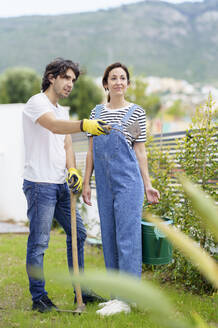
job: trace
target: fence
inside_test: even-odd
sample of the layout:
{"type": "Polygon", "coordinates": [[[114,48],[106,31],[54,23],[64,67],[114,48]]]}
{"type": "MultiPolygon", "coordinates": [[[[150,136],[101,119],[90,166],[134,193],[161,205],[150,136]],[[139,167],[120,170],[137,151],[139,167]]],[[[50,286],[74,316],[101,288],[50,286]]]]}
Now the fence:
{"type": "MultiPolygon", "coordinates": [[[[156,144],[163,152],[167,151],[169,154],[169,160],[173,161],[177,151],[178,151],[177,147],[177,141],[182,139],[186,135],[190,134],[194,131],[184,131],[167,133],[159,134],[154,135],[151,145],[152,148],[152,143],[156,144]]],[[[78,133],[72,135],[73,145],[74,143],[74,149],[76,153],[77,165],[84,175],[85,165],[85,160],[86,154],[88,147],[88,139],[84,133],[78,133]]],[[[207,182],[213,184],[215,189],[217,189],[218,183],[218,177],[215,171],[214,178],[207,182]]],[[[218,129],[213,139],[213,143],[218,144],[218,129]]],[[[95,182],[93,176],[91,182],[91,187],[95,189],[95,182]]],[[[181,168],[177,162],[176,164],[177,172],[181,168]]],[[[218,150],[215,157],[215,159],[218,164],[218,150]]],[[[172,185],[176,181],[172,175],[172,185]]],[[[198,133],[198,130],[193,132],[198,133]]],[[[182,142],[181,145],[182,148],[182,142]]]]}

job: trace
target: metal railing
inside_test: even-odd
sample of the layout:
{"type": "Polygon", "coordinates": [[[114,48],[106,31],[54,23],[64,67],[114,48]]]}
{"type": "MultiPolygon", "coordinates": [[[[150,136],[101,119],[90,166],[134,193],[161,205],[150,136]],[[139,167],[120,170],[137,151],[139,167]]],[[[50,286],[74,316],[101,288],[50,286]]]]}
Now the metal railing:
{"type": "MultiPolygon", "coordinates": [[[[191,131],[184,131],[165,133],[161,134],[157,134],[153,136],[153,141],[151,142],[150,147],[153,145],[157,146],[160,150],[164,152],[168,152],[169,161],[175,161],[175,156],[177,152],[181,150],[177,148],[178,141],[180,141],[180,147],[182,147],[181,139],[185,136],[194,133],[198,133],[198,131],[194,131],[190,130],[191,131]]],[[[82,172],[84,175],[85,167],[85,163],[86,155],[88,148],[88,139],[85,133],[78,133],[72,135],[73,144],[76,155],[77,166],[82,172]]],[[[214,188],[217,189],[218,183],[218,176],[215,174],[218,172],[218,168],[216,173],[214,171],[214,177],[208,183],[214,184],[214,188]]],[[[218,145],[218,128],[216,133],[213,138],[213,142],[218,145]]],[[[92,188],[95,188],[95,181],[93,175],[91,185],[92,188]]],[[[176,161],[176,169],[179,170],[181,169],[180,165],[176,161]]],[[[215,159],[218,164],[218,150],[215,155],[215,159]]],[[[172,184],[175,184],[175,179],[172,174],[172,184]]]]}

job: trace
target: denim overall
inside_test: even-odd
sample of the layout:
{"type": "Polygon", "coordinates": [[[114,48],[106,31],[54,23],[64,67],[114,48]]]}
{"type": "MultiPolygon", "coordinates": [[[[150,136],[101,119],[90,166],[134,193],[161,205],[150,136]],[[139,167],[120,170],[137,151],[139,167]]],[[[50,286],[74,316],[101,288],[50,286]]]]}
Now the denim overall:
{"type": "MultiPolygon", "coordinates": [[[[142,255],[141,236],[141,218],[144,195],[144,187],[137,159],[134,151],[129,145],[123,133],[112,129],[109,135],[93,136],[93,152],[98,206],[100,217],[102,239],[105,264],[107,269],[118,270],[131,274],[137,277],[141,276],[142,255]]],[[[114,127],[123,130],[122,124],[128,121],[137,106],[133,105],[122,119],[119,124],[110,124],[114,127]]],[[[103,108],[102,104],[95,107],[95,119],[98,119],[103,108]]]]}

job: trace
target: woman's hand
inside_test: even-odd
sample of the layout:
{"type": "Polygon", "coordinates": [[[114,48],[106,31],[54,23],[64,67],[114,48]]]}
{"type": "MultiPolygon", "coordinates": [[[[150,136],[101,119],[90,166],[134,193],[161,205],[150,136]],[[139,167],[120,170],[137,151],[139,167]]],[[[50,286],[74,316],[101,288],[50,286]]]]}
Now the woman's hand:
{"type": "Polygon", "coordinates": [[[148,203],[156,204],[159,203],[160,195],[158,191],[159,190],[157,190],[152,187],[148,187],[150,188],[146,188],[146,194],[148,203]]]}
{"type": "Polygon", "coordinates": [[[82,195],[84,203],[85,203],[90,206],[92,206],[91,199],[91,188],[89,184],[84,184],[83,186],[82,195]]]}
{"type": "Polygon", "coordinates": [[[154,189],[151,184],[148,169],[147,156],[144,143],[142,142],[138,142],[134,144],[134,148],[139,165],[143,181],[146,194],[148,203],[157,204],[159,201],[160,195],[158,191],[159,190],[154,189]]]}

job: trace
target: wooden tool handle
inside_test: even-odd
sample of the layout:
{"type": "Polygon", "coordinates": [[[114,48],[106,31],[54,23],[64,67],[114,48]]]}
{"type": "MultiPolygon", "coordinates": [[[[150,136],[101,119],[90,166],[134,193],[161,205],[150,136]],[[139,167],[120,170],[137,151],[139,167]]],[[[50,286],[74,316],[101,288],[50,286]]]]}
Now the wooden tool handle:
{"type": "MultiPolygon", "coordinates": [[[[71,229],[72,247],[73,267],[73,271],[75,275],[79,275],[78,255],[77,242],[77,231],[76,212],[76,195],[71,191],[70,190],[71,208],[71,229]]],[[[79,307],[83,305],[82,295],[81,290],[80,284],[76,284],[75,288],[76,292],[77,302],[79,307]]]]}

